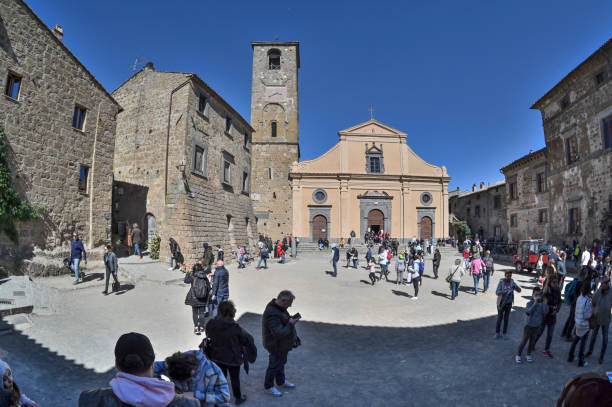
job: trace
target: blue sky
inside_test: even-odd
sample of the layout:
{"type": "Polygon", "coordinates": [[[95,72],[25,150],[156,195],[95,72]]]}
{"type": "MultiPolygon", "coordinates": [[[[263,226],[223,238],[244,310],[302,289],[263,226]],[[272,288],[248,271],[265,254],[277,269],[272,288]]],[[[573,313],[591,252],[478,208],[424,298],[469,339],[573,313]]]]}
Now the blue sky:
{"type": "Polygon", "coordinates": [[[369,106],[374,105],[376,119],[407,133],[409,146],[428,162],[446,166],[452,180],[449,188],[469,189],[473,183],[498,181],[503,178],[498,168],[544,144],[540,114],[528,107],[612,36],[612,2],[602,0],[558,1],[360,1],[192,1],[126,0],[120,1],[28,0],[30,7],[50,26],[63,25],[65,43],[110,92],[132,75],[132,65],[137,55],[153,62],[158,70],[195,72],[250,121],[251,57],[250,41],[301,41],[300,96],[300,139],[302,159],[311,159],[325,152],[337,142],[337,132],[369,119],[369,106]]]}

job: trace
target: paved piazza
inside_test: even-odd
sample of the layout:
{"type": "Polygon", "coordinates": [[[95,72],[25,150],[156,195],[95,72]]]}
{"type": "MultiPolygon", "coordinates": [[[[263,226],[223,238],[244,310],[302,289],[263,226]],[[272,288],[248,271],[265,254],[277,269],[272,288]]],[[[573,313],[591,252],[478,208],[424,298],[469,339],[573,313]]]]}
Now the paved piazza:
{"type": "MultiPolygon", "coordinates": [[[[493,340],[496,314],[495,295],[491,292],[474,296],[470,276],[466,277],[457,300],[450,302],[448,285],[442,279],[430,279],[431,263],[429,259],[419,299],[412,302],[413,288],[382,282],[373,287],[367,284],[367,271],[339,267],[339,276],[335,279],[325,273],[332,269],[326,253],[306,254],[284,266],[272,262],[269,270],[255,271],[253,263],[243,272],[230,265],[230,294],[238,309],[239,323],[255,336],[260,354],[249,375],[241,374],[243,391],[248,397],[247,406],[455,406],[518,406],[553,405],[567,379],[583,370],[565,361],[569,345],[558,336],[568,310],[562,309],[551,349],[556,358],[549,360],[541,355],[543,340],[538,345],[533,364],[516,365],[513,360],[523,327],[522,311],[532,284],[531,276],[519,275],[514,278],[524,290],[519,294],[510,321],[509,340],[493,340]],[[277,400],[263,393],[263,380],[268,354],[261,346],[260,316],[267,302],[283,289],[291,289],[297,297],[290,312],[300,312],[304,319],[297,325],[303,345],[290,353],[287,368],[288,379],[296,383],[298,387],[277,400]]],[[[183,304],[187,286],[177,281],[182,275],[162,269],[162,265],[144,260],[136,267],[133,259],[122,259],[122,268],[130,271],[134,288],[117,295],[102,296],[100,281],[94,280],[73,288],[68,277],[37,280],[42,284],[61,288],[55,313],[12,318],[17,328],[15,332],[0,337],[0,357],[10,362],[24,391],[43,406],[73,406],[81,390],[106,385],[113,375],[113,352],[115,341],[123,332],[136,331],[150,336],[159,360],[176,351],[196,348],[202,338],[192,333],[191,309],[183,304]]],[[[610,352],[602,367],[591,357],[589,371],[612,370],[610,352]]],[[[440,269],[444,275],[455,255],[446,251],[440,269]]],[[[494,290],[505,266],[499,264],[491,285],[494,290]]]]}

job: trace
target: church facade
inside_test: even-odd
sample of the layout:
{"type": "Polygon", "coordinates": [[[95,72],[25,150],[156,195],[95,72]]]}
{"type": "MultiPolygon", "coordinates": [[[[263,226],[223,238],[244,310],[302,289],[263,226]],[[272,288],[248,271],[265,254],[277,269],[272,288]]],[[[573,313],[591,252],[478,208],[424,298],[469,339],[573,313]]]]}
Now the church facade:
{"type": "Polygon", "coordinates": [[[339,132],[339,142],[327,152],[318,158],[294,163],[289,174],[292,190],[293,234],[303,239],[315,241],[322,238],[334,241],[341,237],[348,238],[353,231],[361,240],[367,231],[378,231],[389,232],[392,237],[403,241],[413,238],[429,239],[448,237],[448,184],[450,180],[445,168],[430,164],[421,159],[406,143],[406,134],[371,118],[371,120],[339,132]]]}

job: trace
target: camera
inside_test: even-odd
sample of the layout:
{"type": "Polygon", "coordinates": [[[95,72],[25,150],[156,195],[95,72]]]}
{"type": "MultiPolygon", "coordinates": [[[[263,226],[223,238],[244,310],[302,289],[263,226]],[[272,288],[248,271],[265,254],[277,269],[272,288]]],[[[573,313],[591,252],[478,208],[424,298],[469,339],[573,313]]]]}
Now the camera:
{"type": "Polygon", "coordinates": [[[290,318],[297,320],[301,319],[301,314],[299,313],[297,313],[290,318]]]}

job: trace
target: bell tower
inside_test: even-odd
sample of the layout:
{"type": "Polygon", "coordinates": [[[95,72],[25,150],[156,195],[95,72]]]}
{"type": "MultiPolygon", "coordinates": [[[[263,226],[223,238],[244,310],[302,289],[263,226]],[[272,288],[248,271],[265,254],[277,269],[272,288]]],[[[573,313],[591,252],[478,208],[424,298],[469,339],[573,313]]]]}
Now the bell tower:
{"type": "Polygon", "coordinates": [[[258,233],[270,236],[274,241],[292,232],[292,192],[289,177],[291,165],[299,159],[298,68],[300,67],[299,42],[252,42],[253,58],[251,115],[251,124],[255,131],[252,135],[252,156],[251,197],[257,222],[258,233]]]}

